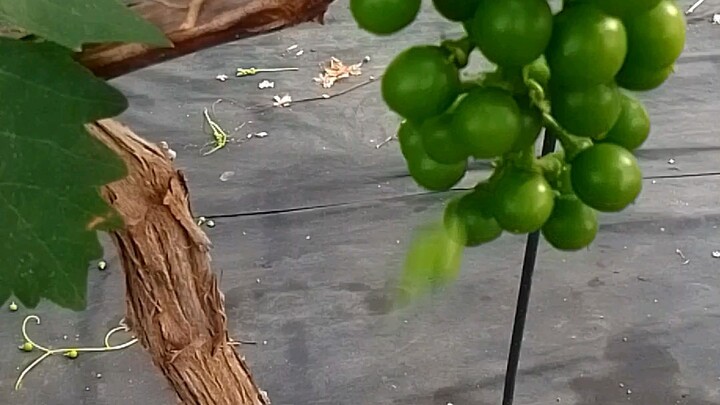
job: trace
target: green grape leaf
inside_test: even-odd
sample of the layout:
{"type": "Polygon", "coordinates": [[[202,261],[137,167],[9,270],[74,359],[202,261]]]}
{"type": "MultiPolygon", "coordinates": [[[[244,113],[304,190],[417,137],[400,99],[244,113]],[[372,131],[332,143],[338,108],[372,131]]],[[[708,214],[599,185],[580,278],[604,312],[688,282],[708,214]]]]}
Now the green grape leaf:
{"type": "Polygon", "coordinates": [[[456,242],[459,238],[451,236],[450,231],[440,222],[434,222],[420,227],[416,229],[407,254],[402,273],[398,285],[399,296],[396,301],[398,305],[403,306],[435,289],[449,284],[455,281],[460,271],[464,247],[456,242]]]}
{"type": "Polygon", "coordinates": [[[171,43],[160,29],[138,15],[119,0],[0,0],[0,16],[13,25],[73,50],[80,51],[83,44],[113,42],[142,43],[159,46],[171,46],[171,43]]]}
{"type": "Polygon", "coordinates": [[[88,133],[85,124],[95,120],[119,115],[129,105],[123,95],[73,60],[71,51],[50,42],[37,43],[0,38],[0,131],[0,238],[0,303],[4,303],[12,293],[27,307],[34,308],[43,297],[63,307],[78,310],[85,309],[88,265],[91,261],[101,257],[102,251],[96,230],[118,225],[118,215],[104,202],[99,193],[101,186],[122,178],[126,175],[126,167],[118,155],[88,133]]]}

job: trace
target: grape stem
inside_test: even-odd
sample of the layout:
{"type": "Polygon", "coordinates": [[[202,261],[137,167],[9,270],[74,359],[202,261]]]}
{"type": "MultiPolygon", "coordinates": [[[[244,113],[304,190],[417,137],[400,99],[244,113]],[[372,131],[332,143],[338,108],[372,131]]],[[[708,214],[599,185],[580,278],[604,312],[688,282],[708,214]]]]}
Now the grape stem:
{"type": "Polygon", "coordinates": [[[508,157],[511,162],[512,162],[513,166],[521,169],[534,170],[537,168],[536,162],[535,149],[534,145],[531,145],[526,148],[519,151],[513,154],[508,157]]]}
{"type": "Polygon", "coordinates": [[[542,113],[544,127],[549,131],[559,140],[566,153],[567,160],[570,161],[581,152],[594,144],[590,139],[573,135],[564,129],[551,114],[551,109],[543,88],[539,83],[531,78],[530,79],[524,71],[523,76],[525,84],[528,88],[531,101],[542,113]]]}
{"type": "Polygon", "coordinates": [[[558,151],[546,155],[535,160],[534,164],[543,174],[548,180],[553,181],[560,177],[561,172],[563,167],[563,161],[564,157],[563,151],[558,151]]]}
{"type": "Polygon", "coordinates": [[[543,175],[551,185],[553,189],[557,190],[562,195],[570,195],[574,194],[572,186],[570,183],[569,173],[570,167],[565,163],[564,156],[564,151],[560,150],[546,155],[536,160],[535,164],[543,174],[543,175]]]}
{"type": "Polygon", "coordinates": [[[543,123],[547,130],[551,131],[554,136],[559,140],[566,155],[567,162],[571,162],[579,153],[593,145],[592,139],[577,136],[570,134],[560,126],[551,114],[547,112],[543,112],[543,123]]]}
{"type": "Polygon", "coordinates": [[[454,40],[450,39],[442,41],[440,46],[444,49],[449,52],[451,60],[458,68],[462,68],[466,67],[469,61],[469,56],[474,48],[474,45],[468,36],[454,40]]]}

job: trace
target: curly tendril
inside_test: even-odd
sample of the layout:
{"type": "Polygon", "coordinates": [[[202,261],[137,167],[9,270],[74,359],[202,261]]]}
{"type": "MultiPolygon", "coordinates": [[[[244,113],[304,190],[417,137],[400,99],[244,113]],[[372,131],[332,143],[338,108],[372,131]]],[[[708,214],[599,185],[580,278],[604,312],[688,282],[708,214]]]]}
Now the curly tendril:
{"type": "Polygon", "coordinates": [[[36,366],[46,358],[52,355],[61,353],[65,356],[72,359],[77,357],[80,352],[106,352],[124,349],[131,346],[139,340],[134,337],[127,342],[117,345],[111,345],[110,340],[111,336],[120,331],[129,332],[127,325],[121,320],[118,327],[113,328],[104,336],[104,347],[92,347],[62,348],[52,349],[43,346],[37,343],[30,338],[27,332],[27,325],[30,320],[35,321],[36,325],[40,325],[40,318],[35,315],[29,315],[23,321],[21,330],[25,343],[30,345],[31,349],[36,348],[45,352],[22,370],[15,384],[15,390],[18,390],[24,377],[36,366]]]}

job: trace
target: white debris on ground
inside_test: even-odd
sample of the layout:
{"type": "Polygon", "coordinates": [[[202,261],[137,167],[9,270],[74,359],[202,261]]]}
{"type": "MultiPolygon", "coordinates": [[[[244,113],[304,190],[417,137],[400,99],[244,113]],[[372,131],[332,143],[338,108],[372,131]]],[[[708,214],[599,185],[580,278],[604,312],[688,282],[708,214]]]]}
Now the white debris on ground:
{"type": "Polygon", "coordinates": [[[302,56],[305,52],[304,50],[299,47],[299,45],[295,44],[286,48],[282,55],[282,56],[291,55],[298,57],[302,56]]]}
{"type": "Polygon", "coordinates": [[[261,89],[275,88],[275,82],[267,80],[263,80],[258,84],[258,88],[261,89]]]}
{"type": "Polygon", "coordinates": [[[321,66],[323,72],[313,79],[317,83],[321,84],[323,88],[330,88],[338,81],[354,76],[360,76],[362,73],[361,67],[366,63],[370,61],[370,57],[366,56],[362,61],[352,65],[346,65],[339,59],[335,57],[332,57],[329,62],[321,66]]]}
{"type": "Polygon", "coordinates": [[[235,175],[235,172],[233,171],[225,171],[219,176],[220,181],[225,182],[235,175]]]}
{"type": "Polygon", "coordinates": [[[717,13],[713,15],[712,20],[712,24],[720,24],[720,14],[717,13]]]}
{"type": "Polygon", "coordinates": [[[223,82],[225,82],[228,78],[228,76],[224,74],[219,74],[216,76],[216,80],[223,82]]]}
{"type": "Polygon", "coordinates": [[[698,0],[684,13],[686,14],[690,14],[694,12],[705,0],[698,0]]]}
{"type": "Polygon", "coordinates": [[[292,102],[292,97],[288,94],[286,94],[282,96],[275,95],[273,98],[274,101],[273,106],[278,107],[288,107],[292,102]]]}

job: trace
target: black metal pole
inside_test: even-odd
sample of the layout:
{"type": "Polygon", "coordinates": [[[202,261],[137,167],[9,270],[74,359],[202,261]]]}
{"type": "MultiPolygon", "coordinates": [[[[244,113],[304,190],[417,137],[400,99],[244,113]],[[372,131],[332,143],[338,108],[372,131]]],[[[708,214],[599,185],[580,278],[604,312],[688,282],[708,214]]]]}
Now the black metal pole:
{"type": "MultiPolygon", "coordinates": [[[[540,232],[536,231],[528,235],[525,250],[522,268],[522,273],[519,288],[515,315],[506,370],[502,405],[512,405],[514,400],[514,394],[526,319],[529,306],[530,295],[532,284],[532,279],[535,267],[539,241],[540,232]]],[[[556,138],[546,131],[542,147],[542,156],[550,153],[555,150],[556,138]]]]}

